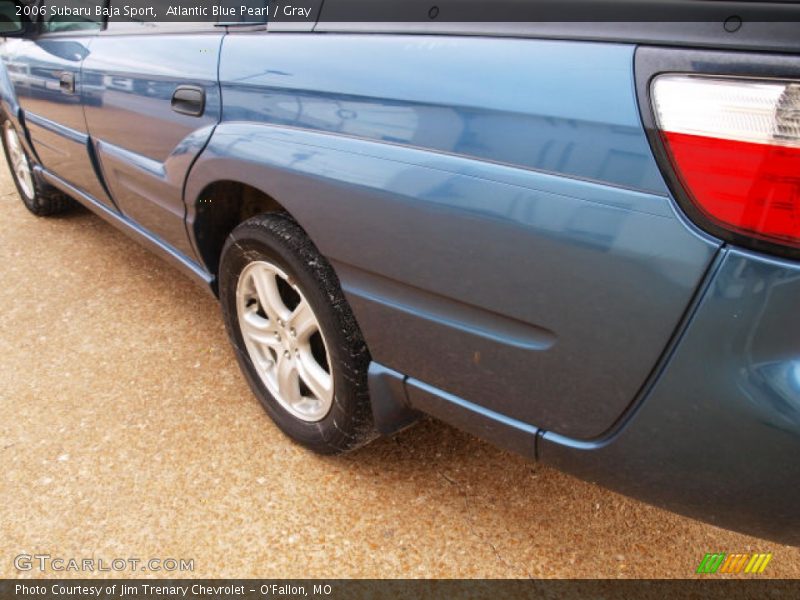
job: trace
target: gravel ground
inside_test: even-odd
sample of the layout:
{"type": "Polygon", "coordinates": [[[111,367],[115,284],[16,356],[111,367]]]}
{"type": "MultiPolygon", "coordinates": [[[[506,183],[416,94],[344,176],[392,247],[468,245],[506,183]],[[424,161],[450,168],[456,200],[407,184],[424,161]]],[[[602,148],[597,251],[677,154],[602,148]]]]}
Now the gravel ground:
{"type": "MultiPolygon", "coordinates": [[[[392,439],[382,439],[352,455],[323,459],[294,446],[274,427],[250,393],[230,351],[217,304],[175,270],[84,209],[56,219],[37,219],[22,208],[5,167],[0,174],[0,261],[3,276],[0,291],[0,441],[3,458],[0,479],[0,577],[18,576],[12,558],[21,553],[44,553],[64,558],[193,558],[196,577],[690,577],[705,551],[775,553],[764,576],[800,577],[800,550],[729,532],[657,509],[512,455],[435,421],[426,421],[392,439]]],[[[136,577],[159,574],[122,572],[136,577]]]]}

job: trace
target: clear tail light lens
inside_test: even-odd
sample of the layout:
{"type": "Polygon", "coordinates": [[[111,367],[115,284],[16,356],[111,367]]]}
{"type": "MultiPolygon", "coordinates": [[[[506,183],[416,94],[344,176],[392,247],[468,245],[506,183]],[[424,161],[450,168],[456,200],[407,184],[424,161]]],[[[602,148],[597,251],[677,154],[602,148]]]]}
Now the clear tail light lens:
{"type": "Polygon", "coordinates": [[[779,81],[666,74],[654,78],[651,91],[657,125],[674,169],[692,203],[712,223],[734,233],[800,249],[800,83],[779,81]]]}

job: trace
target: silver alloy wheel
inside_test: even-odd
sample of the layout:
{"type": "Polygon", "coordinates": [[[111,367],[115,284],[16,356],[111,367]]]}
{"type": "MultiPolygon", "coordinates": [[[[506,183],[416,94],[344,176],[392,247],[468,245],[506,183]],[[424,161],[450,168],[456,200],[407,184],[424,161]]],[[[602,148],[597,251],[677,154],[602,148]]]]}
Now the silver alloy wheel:
{"type": "Polygon", "coordinates": [[[315,422],[325,418],[333,404],[334,392],[333,373],[326,342],[318,320],[310,305],[300,290],[280,268],[265,261],[256,261],[247,265],[239,277],[236,294],[238,321],[248,353],[262,381],[274,398],[292,415],[306,422],[315,422]]]}
{"type": "Polygon", "coordinates": [[[29,162],[23,148],[17,133],[12,123],[9,120],[5,125],[5,139],[11,161],[11,167],[17,181],[22,191],[29,200],[33,200],[35,193],[33,180],[29,162]]]}

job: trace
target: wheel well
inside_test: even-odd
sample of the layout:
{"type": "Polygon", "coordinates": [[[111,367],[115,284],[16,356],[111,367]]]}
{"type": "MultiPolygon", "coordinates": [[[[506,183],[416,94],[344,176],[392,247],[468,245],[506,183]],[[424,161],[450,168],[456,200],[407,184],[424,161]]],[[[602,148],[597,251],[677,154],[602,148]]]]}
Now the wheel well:
{"type": "Polygon", "coordinates": [[[249,185],[233,181],[219,181],[207,186],[196,200],[196,211],[193,227],[198,251],[205,265],[212,274],[217,275],[222,251],[226,239],[236,226],[253,216],[269,212],[279,212],[289,214],[276,200],[260,190],[249,185]]]}

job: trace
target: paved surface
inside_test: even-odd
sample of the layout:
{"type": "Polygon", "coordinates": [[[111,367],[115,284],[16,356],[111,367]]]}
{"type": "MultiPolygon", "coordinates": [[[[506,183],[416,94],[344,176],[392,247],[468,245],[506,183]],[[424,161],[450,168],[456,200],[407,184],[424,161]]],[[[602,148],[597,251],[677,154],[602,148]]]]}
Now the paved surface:
{"type": "Polygon", "coordinates": [[[194,575],[205,577],[546,577],[689,577],[706,551],[774,551],[766,576],[800,577],[800,550],[728,532],[659,510],[511,455],[437,422],[427,421],[393,439],[383,439],[352,455],[321,459],[293,445],[273,426],[247,388],[230,352],[217,304],[177,272],[84,209],[56,219],[38,219],[27,213],[18,199],[5,168],[0,168],[0,449],[0,576],[16,576],[11,559],[19,553],[43,553],[66,558],[194,558],[194,575]]]}

